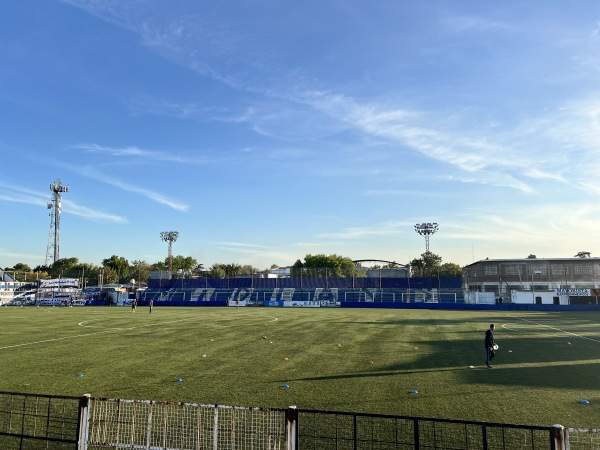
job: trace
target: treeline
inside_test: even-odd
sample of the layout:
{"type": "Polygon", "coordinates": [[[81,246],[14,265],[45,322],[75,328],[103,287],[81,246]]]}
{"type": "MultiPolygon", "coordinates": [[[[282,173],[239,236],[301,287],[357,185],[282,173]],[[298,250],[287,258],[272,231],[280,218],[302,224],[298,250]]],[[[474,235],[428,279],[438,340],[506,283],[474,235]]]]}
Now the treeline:
{"type": "MultiPolygon", "coordinates": [[[[76,258],[66,258],[60,259],[50,266],[38,266],[31,269],[27,264],[19,263],[3,270],[15,276],[16,281],[32,281],[51,278],[82,278],[84,286],[118,283],[127,284],[133,280],[137,284],[145,284],[152,271],[168,271],[169,259],[153,263],[140,260],[135,260],[130,263],[127,259],[116,255],[112,256],[103,260],[100,266],[81,262],[76,258]]],[[[366,271],[356,266],[351,258],[333,254],[307,254],[302,262],[299,258],[290,269],[290,276],[295,277],[366,277],[366,271]]],[[[252,266],[233,263],[216,263],[207,269],[194,258],[179,255],[172,257],[173,276],[184,278],[199,277],[220,278],[263,275],[280,266],[273,264],[270,268],[260,269],[252,266]]],[[[440,256],[430,252],[426,252],[411,261],[411,277],[438,277],[461,276],[462,270],[459,265],[452,263],[443,263],[440,256]]],[[[372,266],[371,269],[397,267],[401,265],[394,262],[380,266],[372,266]]]]}

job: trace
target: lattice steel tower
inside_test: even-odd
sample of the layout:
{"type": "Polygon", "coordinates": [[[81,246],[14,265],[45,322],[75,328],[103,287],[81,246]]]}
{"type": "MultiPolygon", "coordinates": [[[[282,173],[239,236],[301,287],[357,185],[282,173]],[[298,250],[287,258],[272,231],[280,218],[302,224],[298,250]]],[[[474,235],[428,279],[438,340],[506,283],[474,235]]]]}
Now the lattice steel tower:
{"type": "Polygon", "coordinates": [[[180,233],[176,231],[166,231],[160,233],[160,236],[163,241],[168,242],[168,267],[169,275],[173,274],[172,273],[172,245],[177,239],[180,233]]]}
{"type": "Polygon", "coordinates": [[[426,253],[429,253],[429,237],[439,230],[439,225],[436,223],[422,223],[420,224],[415,224],[415,231],[419,234],[424,236],[426,244],[426,253]]]}
{"type": "Polygon", "coordinates": [[[61,185],[61,180],[57,179],[54,183],[50,185],[50,190],[53,192],[52,197],[52,201],[47,203],[47,208],[50,210],[49,215],[51,219],[45,262],[45,266],[47,267],[52,253],[53,263],[56,263],[59,258],[60,240],[60,215],[62,211],[61,194],[69,191],[69,187],[61,185]]]}

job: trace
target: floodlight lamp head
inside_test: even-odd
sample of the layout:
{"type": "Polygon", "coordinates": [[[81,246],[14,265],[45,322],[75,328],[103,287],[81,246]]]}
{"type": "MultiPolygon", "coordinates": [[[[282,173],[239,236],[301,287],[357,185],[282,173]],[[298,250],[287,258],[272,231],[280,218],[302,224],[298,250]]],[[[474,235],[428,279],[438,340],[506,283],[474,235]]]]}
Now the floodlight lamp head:
{"type": "Polygon", "coordinates": [[[434,233],[438,231],[439,227],[440,226],[436,223],[423,223],[419,224],[415,224],[415,231],[419,234],[425,236],[433,235],[434,233]]]}
{"type": "Polygon", "coordinates": [[[175,231],[167,231],[165,232],[161,232],[160,235],[161,239],[166,242],[174,242],[178,239],[179,232],[175,231]]]}

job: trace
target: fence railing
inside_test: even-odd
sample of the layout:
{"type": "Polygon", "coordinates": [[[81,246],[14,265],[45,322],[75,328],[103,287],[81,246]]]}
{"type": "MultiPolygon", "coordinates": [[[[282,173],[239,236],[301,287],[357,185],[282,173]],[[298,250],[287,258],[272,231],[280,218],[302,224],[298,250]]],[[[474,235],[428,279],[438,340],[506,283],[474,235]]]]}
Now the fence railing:
{"type": "Polygon", "coordinates": [[[466,449],[489,450],[600,450],[600,430],[565,429],[559,425],[548,427],[386,415],[310,410],[239,407],[185,403],[82,397],[70,397],[0,392],[0,449],[66,449],[97,450],[109,448],[188,450],[323,450],[336,449],[421,450],[461,450],[466,449]]]}
{"type": "Polygon", "coordinates": [[[81,423],[80,413],[85,410],[85,398],[0,392],[0,449],[35,449],[39,448],[60,450],[75,448],[80,439],[81,423]]]}

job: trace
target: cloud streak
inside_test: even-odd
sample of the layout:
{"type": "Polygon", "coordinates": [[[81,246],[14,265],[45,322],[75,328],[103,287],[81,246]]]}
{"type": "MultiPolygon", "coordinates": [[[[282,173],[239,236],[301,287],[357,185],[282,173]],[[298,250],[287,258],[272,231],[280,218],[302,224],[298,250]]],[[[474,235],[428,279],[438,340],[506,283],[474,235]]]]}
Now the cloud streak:
{"type": "MultiPolygon", "coordinates": [[[[3,190],[0,193],[0,201],[13,202],[46,207],[50,203],[51,195],[47,194],[24,187],[13,185],[5,185],[0,182],[0,186],[3,190]]],[[[74,215],[93,222],[110,223],[122,224],[128,222],[127,218],[117,215],[103,212],[97,209],[81,205],[69,199],[62,198],[62,212],[74,215]]]]}

